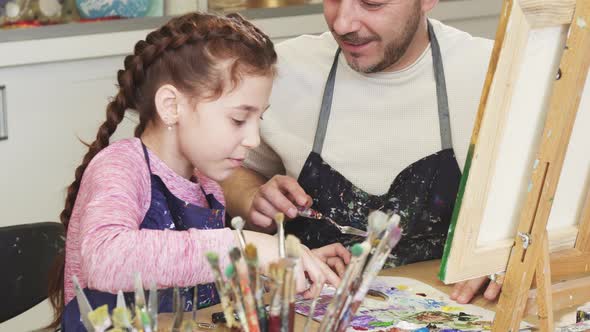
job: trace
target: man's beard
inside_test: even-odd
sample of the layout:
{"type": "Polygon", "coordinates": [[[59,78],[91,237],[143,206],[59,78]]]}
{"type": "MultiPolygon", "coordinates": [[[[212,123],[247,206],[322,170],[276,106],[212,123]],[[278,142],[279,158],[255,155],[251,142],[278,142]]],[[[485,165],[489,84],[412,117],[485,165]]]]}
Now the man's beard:
{"type": "MultiPolygon", "coordinates": [[[[349,61],[349,65],[354,71],[365,73],[373,73],[380,72],[390,67],[399,61],[407,51],[417,31],[422,16],[418,5],[416,9],[409,19],[399,39],[393,41],[386,45],[383,58],[378,62],[369,66],[363,67],[355,60],[355,53],[351,54],[353,59],[349,61]]],[[[378,37],[374,38],[366,38],[362,39],[357,36],[356,32],[339,37],[339,39],[345,41],[353,43],[363,42],[367,42],[380,39],[378,37]]]]}

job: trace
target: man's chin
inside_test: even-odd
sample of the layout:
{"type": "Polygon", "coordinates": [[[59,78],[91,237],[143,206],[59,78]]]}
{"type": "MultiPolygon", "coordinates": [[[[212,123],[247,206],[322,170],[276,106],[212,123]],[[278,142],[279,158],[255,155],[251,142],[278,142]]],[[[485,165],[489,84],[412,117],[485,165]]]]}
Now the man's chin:
{"type": "Polygon", "coordinates": [[[375,67],[375,63],[377,63],[377,61],[371,61],[365,56],[359,57],[355,57],[353,56],[349,58],[348,55],[346,58],[347,62],[352,69],[360,73],[371,73],[373,68],[375,67]]]}

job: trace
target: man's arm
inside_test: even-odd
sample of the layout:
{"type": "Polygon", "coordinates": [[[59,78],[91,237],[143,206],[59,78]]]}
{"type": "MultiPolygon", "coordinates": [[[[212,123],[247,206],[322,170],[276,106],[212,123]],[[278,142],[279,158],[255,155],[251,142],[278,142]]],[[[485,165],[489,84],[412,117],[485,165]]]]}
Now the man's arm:
{"type": "Polygon", "coordinates": [[[241,167],[225,180],[220,183],[222,187],[226,201],[226,208],[230,216],[242,216],[247,222],[247,228],[249,229],[271,233],[275,230],[273,227],[268,228],[258,227],[252,227],[253,225],[250,221],[248,216],[255,194],[259,189],[267,180],[264,176],[254,171],[243,167],[241,167]]]}
{"type": "Polygon", "coordinates": [[[230,215],[234,216],[238,215],[246,219],[248,229],[256,230],[269,233],[276,231],[276,225],[273,219],[276,214],[280,212],[285,214],[289,218],[293,218],[297,216],[297,206],[305,207],[311,205],[312,199],[305,192],[297,182],[297,180],[289,176],[281,175],[276,175],[267,181],[263,176],[251,170],[245,168],[241,168],[221,184],[226,196],[226,204],[230,215]]]}

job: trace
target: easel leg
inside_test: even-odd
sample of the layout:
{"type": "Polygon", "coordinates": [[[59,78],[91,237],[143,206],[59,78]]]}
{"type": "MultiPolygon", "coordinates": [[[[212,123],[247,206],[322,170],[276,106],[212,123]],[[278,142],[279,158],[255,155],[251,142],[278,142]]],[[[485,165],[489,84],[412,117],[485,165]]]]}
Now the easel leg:
{"type": "Polygon", "coordinates": [[[551,285],[551,274],[549,260],[548,236],[546,231],[542,242],[541,255],[538,260],[536,265],[535,274],[537,289],[537,299],[538,309],[539,327],[542,332],[550,332],[554,331],[554,323],[551,285]]]}

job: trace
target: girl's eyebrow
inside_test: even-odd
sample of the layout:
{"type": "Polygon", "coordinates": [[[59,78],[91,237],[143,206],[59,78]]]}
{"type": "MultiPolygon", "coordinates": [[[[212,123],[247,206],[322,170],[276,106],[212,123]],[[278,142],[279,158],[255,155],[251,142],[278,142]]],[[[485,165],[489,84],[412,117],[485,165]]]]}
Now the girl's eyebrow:
{"type": "MultiPolygon", "coordinates": [[[[244,104],[233,107],[236,109],[252,112],[255,112],[259,110],[259,108],[255,106],[244,104]]],[[[268,109],[270,106],[270,104],[268,104],[268,105],[264,107],[264,111],[268,109]]]]}

